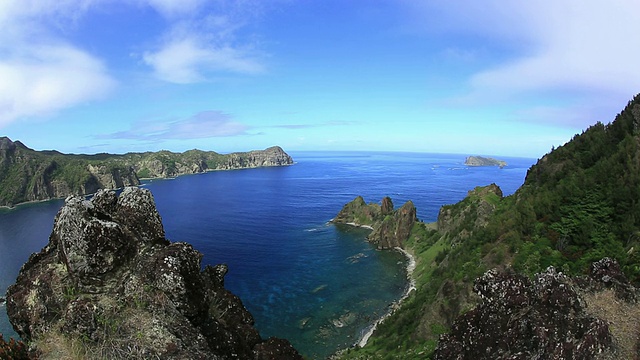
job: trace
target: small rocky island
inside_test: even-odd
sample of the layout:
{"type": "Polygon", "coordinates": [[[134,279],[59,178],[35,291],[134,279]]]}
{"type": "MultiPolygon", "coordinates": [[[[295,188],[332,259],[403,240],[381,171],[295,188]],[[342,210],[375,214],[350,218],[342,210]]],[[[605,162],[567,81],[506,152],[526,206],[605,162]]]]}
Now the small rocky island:
{"type": "Polygon", "coordinates": [[[69,197],[57,215],[48,245],[30,258],[22,267],[16,282],[7,290],[6,309],[14,329],[29,346],[32,358],[220,359],[303,359],[288,341],[275,338],[264,340],[253,326],[253,317],[245,308],[240,299],[224,288],[224,277],[228,270],[226,265],[201,267],[202,254],[186,243],[167,241],[161,219],[149,190],[127,186],[118,197],[114,191],[99,190],[89,202],[82,197],[69,197]]]}
{"type": "Polygon", "coordinates": [[[472,166],[476,167],[481,166],[498,166],[502,168],[508,165],[505,161],[492,158],[488,157],[476,156],[470,156],[465,159],[465,166],[472,166]]]}

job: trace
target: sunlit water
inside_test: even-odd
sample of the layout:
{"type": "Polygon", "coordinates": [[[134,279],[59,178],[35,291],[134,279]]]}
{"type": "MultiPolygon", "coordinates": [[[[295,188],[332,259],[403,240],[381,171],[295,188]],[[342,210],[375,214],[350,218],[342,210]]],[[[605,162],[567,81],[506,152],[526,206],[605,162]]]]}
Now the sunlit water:
{"type": "MultiPolygon", "coordinates": [[[[390,195],[397,207],[410,199],[416,204],[419,219],[429,222],[436,221],[439,206],[459,201],[475,186],[497,183],[506,195],[513,193],[522,183],[527,169],[535,160],[504,158],[510,165],[502,169],[495,167],[470,168],[463,165],[464,155],[387,153],[291,153],[297,163],[293,166],[217,172],[147,182],[144,186],[153,192],[169,240],[190,242],[204,254],[203,264],[225,263],[229,265],[225,286],[239,296],[255,318],[256,326],[264,337],[273,336],[287,338],[305,355],[312,358],[324,358],[338,349],[353,345],[372,322],[387,311],[388,305],[403,295],[406,285],[405,258],[396,251],[377,251],[364,240],[368,231],[347,226],[336,226],[328,223],[344,204],[361,194],[369,203],[390,195]]],[[[0,211],[0,293],[5,292],[30,254],[37,251],[47,243],[55,214],[64,202],[57,200],[0,211]]],[[[0,330],[6,337],[15,335],[1,306],[0,330]]]]}

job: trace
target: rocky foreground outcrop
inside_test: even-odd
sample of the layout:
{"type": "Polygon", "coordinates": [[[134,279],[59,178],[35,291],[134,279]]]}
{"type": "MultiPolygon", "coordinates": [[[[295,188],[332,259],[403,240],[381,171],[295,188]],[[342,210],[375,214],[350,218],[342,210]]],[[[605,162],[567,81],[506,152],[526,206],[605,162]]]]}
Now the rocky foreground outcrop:
{"type": "Polygon", "coordinates": [[[474,289],[481,299],[481,303],[474,309],[460,316],[453,325],[449,334],[442,335],[433,359],[594,359],[639,358],[637,290],[629,284],[616,261],[606,258],[593,264],[589,276],[575,279],[570,278],[550,267],[544,272],[536,275],[534,280],[509,270],[502,271],[490,270],[475,281],[474,289]],[[619,311],[618,318],[631,318],[626,326],[624,321],[610,322],[616,317],[608,314],[609,323],[598,316],[604,306],[614,313],[619,311]],[[612,292],[609,303],[595,300],[608,291],[612,292]],[[620,307],[620,303],[626,303],[633,311],[620,307]],[[624,340],[624,336],[631,337],[631,344],[624,340]]]}
{"type": "Polygon", "coordinates": [[[186,243],[168,241],[151,193],[145,189],[127,187],[118,197],[114,191],[99,191],[89,202],[80,197],[70,197],[58,214],[47,246],[24,263],[16,282],[7,291],[7,312],[14,329],[31,346],[32,354],[47,358],[68,358],[79,355],[83,358],[238,359],[302,359],[288,341],[272,338],[264,341],[253,326],[253,319],[238,297],[224,288],[225,265],[201,267],[202,254],[186,243]]]}
{"type": "Polygon", "coordinates": [[[371,243],[376,244],[379,249],[386,249],[399,247],[403,249],[403,244],[409,237],[414,224],[417,220],[417,211],[412,201],[408,201],[401,207],[395,210],[391,198],[387,197],[383,198],[380,205],[375,203],[367,204],[361,196],[359,196],[345,205],[331,222],[370,227],[372,231],[368,238],[371,243]]]}

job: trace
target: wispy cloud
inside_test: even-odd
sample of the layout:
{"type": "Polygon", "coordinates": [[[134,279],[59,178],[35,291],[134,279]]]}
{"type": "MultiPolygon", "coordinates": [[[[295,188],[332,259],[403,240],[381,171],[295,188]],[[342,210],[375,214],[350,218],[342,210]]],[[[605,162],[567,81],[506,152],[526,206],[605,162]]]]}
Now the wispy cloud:
{"type": "MultiPolygon", "coordinates": [[[[613,113],[640,89],[640,47],[633,44],[640,44],[640,24],[637,20],[640,4],[637,0],[615,0],[611,2],[570,0],[564,1],[545,0],[530,2],[491,0],[484,1],[440,2],[406,0],[416,24],[418,16],[430,27],[419,30],[452,35],[464,35],[462,39],[472,36],[486,41],[462,42],[457,46],[465,46],[464,51],[473,51],[475,46],[494,46],[500,55],[491,66],[480,69],[468,79],[468,93],[458,100],[476,105],[488,102],[510,102],[526,96],[545,98],[547,102],[554,99],[555,94],[561,93],[571,98],[572,106],[583,109],[585,104],[600,103],[600,108],[607,108],[606,113],[613,113]]],[[[532,106],[531,115],[536,111],[554,118],[558,122],[576,123],[575,116],[567,120],[560,118],[567,111],[541,111],[540,103],[532,106]]]]}
{"type": "Polygon", "coordinates": [[[164,81],[181,84],[193,83],[205,81],[211,72],[231,72],[252,74],[262,72],[264,67],[244,50],[227,45],[217,45],[211,44],[195,35],[184,38],[174,38],[164,43],[158,51],[145,53],[143,57],[145,63],[152,67],[157,78],[164,81]]]}
{"type": "Polygon", "coordinates": [[[236,121],[228,114],[218,111],[204,111],[187,118],[161,121],[162,120],[139,122],[133,125],[131,129],[104,135],[99,135],[95,138],[102,139],[121,139],[151,141],[157,141],[175,139],[184,140],[193,139],[247,135],[247,131],[249,127],[236,121]]]}
{"type": "MultiPolygon", "coordinates": [[[[157,78],[167,82],[185,84],[207,81],[213,74],[226,73],[257,74],[264,71],[261,53],[257,51],[253,41],[242,38],[238,35],[255,14],[256,3],[252,1],[234,1],[224,0],[204,5],[199,0],[191,0],[194,11],[188,12],[183,16],[170,9],[159,11],[170,13],[171,28],[162,35],[154,48],[143,53],[142,59],[145,64],[151,67],[157,78]]],[[[167,0],[156,0],[151,3],[173,3],[167,0]]]]}
{"type": "Polygon", "coordinates": [[[46,114],[88,101],[104,97],[115,87],[116,81],[111,77],[102,61],[98,58],[53,35],[48,27],[55,27],[64,22],[72,22],[91,5],[92,1],[54,1],[50,0],[34,1],[23,1],[8,0],[0,2],[0,80],[0,128],[22,117],[46,114]]]}
{"type": "Polygon", "coordinates": [[[341,126],[352,125],[356,123],[352,121],[329,121],[324,123],[304,124],[282,124],[269,126],[267,127],[273,128],[296,129],[304,129],[313,128],[326,127],[341,126]]]}

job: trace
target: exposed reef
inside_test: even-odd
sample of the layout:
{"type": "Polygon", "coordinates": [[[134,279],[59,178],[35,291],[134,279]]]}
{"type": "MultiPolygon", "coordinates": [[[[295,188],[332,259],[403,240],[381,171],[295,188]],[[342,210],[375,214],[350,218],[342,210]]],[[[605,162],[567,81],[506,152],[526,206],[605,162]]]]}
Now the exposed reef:
{"type": "Polygon", "coordinates": [[[398,209],[394,209],[392,200],[388,197],[382,199],[381,205],[374,203],[366,204],[362,197],[358,196],[352,201],[346,204],[331,222],[367,227],[373,230],[368,237],[369,241],[374,244],[380,249],[398,248],[403,248],[404,241],[408,239],[411,233],[413,226],[417,220],[416,213],[416,209],[412,201],[408,201],[398,209]]]}
{"type": "Polygon", "coordinates": [[[60,358],[67,358],[78,354],[84,358],[239,359],[303,359],[287,340],[271,338],[265,341],[253,326],[253,317],[244,307],[240,299],[224,288],[224,277],[228,270],[226,265],[206,266],[201,270],[202,254],[186,243],[168,241],[153,198],[148,190],[128,186],[118,197],[115,192],[101,190],[89,201],[79,197],[69,197],[57,215],[48,245],[24,264],[15,283],[7,291],[7,313],[15,330],[29,346],[34,356],[60,358]]]}

